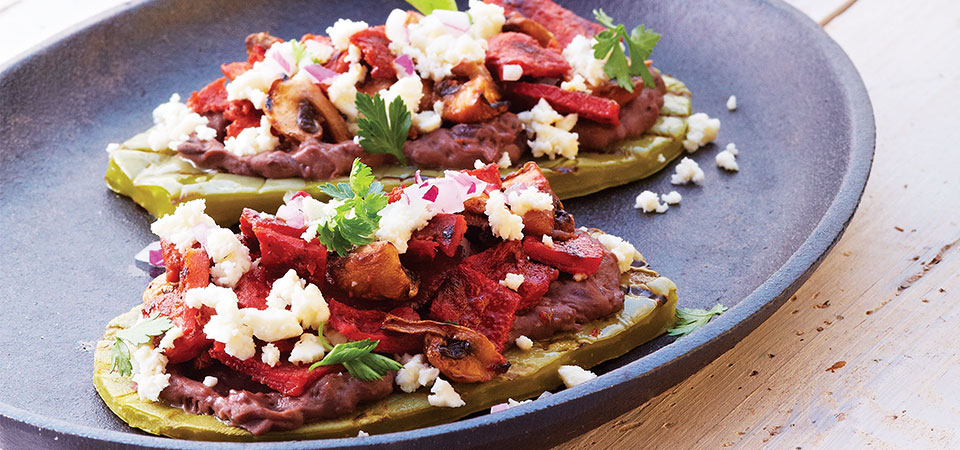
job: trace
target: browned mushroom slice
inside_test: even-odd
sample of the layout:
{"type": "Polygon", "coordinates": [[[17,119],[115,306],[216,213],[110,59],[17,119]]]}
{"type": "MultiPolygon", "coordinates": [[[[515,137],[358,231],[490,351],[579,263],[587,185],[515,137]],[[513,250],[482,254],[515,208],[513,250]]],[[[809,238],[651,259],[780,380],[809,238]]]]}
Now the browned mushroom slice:
{"type": "Polygon", "coordinates": [[[411,321],[388,314],[382,325],[382,329],[407,334],[424,334],[424,351],[430,363],[451,380],[458,382],[480,382],[489,381],[499,374],[505,373],[509,367],[505,357],[497,351],[494,345],[484,336],[478,332],[462,326],[429,320],[411,321]]]}
{"type": "Polygon", "coordinates": [[[539,44],[545,48],[560,49],[559,43],[556,40],[554,34],[545,27],[539,23],[527,18],[518,12],[513,11],[508,13],[503,28],[503,32],[517,32],[529,35],[539,42],[539,44]]]}
{"type": "Polygon", "coordinates": [[[446,121],[461,123],[470,123],[488,120],[506,112],[508,106],[505,102],[501,102],[501,93],[496,83],[484,65],[475,63],[462,63],[452,68],[453,75],[462,78],[470,78],[465,83],[456,78],[446,79],[438,83],[435,90],[443,102],[442,118],[446,121]]]}
{"type": "Polygon", "coordinates": [[[260,46],[265,50],[269,49],[272,45],[279,42],[283,42],[283,39],[275,37],[265,32],[249,34],[245,39],[245,44],[248,57],[255,52],[255,46],[260,46]]]}
{"type": "Polygon", "coordinates": [[[307,80],[276,80],[271,87],[264,111],[272,121],[276,130],[287,138],[302,142],[310,138],[320,139],[326,129],[330,134],[334,143],[350,140],[351,136],[344,121],[339,112],[327,98],[319,86],[307,80]]]}
{"type": "Polygon", "coordinates": [[[404,300],[416,296],[419,285],[418,281],[402,267],[397,249],[389,242],[378,241],[363,246],[343,257],[332,258],[328,264],[328,273],[334,285],[345,291],[350,297],[377,300],[387,299],[394,300],[404,300]]]}

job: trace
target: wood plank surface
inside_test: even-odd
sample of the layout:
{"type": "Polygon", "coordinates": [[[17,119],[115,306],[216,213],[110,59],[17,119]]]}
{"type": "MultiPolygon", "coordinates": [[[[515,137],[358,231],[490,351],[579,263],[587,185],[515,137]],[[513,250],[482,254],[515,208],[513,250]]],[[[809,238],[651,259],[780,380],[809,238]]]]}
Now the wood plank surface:
{"type": "MultiPolygon", "coordinates": [[[[873,101],[877,125],[877,148],[873,170],[860,207],[842,240],[791,300],[737,346],[678,386],[599,428],[560,447],[564,448],[960,448],[960,355],[956,352],[960,306],[960,149],[950,133],[960,127],[960,58],[960,2],[953,0],[902,1],[860,0],[825,26],[826,31],[846,50],[862,75],[873,101]]],[[[829,9],[824,2],[840,6],[845,2],[794,1],[819,22],[829,9]]]]}

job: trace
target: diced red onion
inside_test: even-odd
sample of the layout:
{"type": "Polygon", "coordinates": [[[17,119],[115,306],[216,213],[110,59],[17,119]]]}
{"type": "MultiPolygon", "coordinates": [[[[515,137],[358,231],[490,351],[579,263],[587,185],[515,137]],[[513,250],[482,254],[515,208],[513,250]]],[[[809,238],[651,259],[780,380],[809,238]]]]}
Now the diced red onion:
{"type": "Polygon", "coordinates": [[[414,65],[410,55],[404,54],[395,59],[394,63],[402,68],[404,72],[407,76],[414,74],[414,65]]]}
{"type": "Polygon", "coordinates": [[[152,266],[159,267],[164,267],[164,262],[162,256],[162,250],[160,241],[154,241],[145,247],[135,255],[135,260],[146,263],[152,266]]]}
{"type": "Polygon", "coordinates": [[[421,171],[418,169],[415,173],[415,183],[418,184],[422,184],[423,182],[423,180],[421,176],[421,171]]]}
{"type": "Polygon", "coordinates": [[[491,415],[492,414],[497,413],[508,409],[511,407],[506,403],[498,403],[500,404],[493,405],[490,410],[491,415]]]}
{"type": "Polygon", "coordinates": [[[280,51],[275,51],[272,55],[273,59],[278,63],[287,75],[289,75],[292,73],[290,63],[286,59],[281,53],[280,51]]]}
{"type": "Polygon", "coordinates": [[[302,191],[298,191],[291,196],[291,199],[295,199],[301,197],[310,197],[310,194],[306,192],[301,190],[302,191]]]}
{"type": "Polygon", "coordinates": [[[468,15],[463,12],[444,10],[433,10],[432,15],[436,16],[444,25],[454,30],[464,33],[468,32],[470,29],[470,19],[468,15]]]}
{"type": "Polygon", "coordinates": [[[298,203],[298,205],[288,204],[281,205],[277,210],[276,217],[283,220],[292,227],[299,228],[303,227],[306,223],[304,215],[299,207],[299,202],[290,202],[293,203],[298,203]]]}
{"type": "Polygon", "coordinates": [[[314,79],[316,83],[322,83],[340,74],[319,64],[312,64],[303,66],[303,70],[314,79]]]}
{"type": "Polygon", "coordinates": [[[436,185],[432,185],[427,191],[422,198],[427,201],[431,202],[435,202],[439,193],[439,189],[436,185]]]}

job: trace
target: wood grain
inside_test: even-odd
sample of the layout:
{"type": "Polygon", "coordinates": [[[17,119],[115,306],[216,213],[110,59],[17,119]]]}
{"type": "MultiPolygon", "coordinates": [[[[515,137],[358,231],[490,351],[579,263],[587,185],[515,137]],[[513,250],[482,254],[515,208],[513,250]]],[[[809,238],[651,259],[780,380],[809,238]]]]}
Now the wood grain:
{"type": "MultiPolygon", "coordinates": [[[[956,350],[960,304],[960,152],[951,134],[960,126],[960,89],[960,2],[945,0],[918,2],[861,0],[831,22],[825,29],[845,49],[861,73],[873,101],[878,131],[875,164],[861,205],[845,235],[816,272],[780,310],[733,349],[678,386],[597,429],[562,446],[566,449],[593,447],[606,448],[959,448],[960,440],[960,357],[956,350]]],[[[805,12],[827,10],[822,4],[843,2],[794,1],[805,12]]]]}

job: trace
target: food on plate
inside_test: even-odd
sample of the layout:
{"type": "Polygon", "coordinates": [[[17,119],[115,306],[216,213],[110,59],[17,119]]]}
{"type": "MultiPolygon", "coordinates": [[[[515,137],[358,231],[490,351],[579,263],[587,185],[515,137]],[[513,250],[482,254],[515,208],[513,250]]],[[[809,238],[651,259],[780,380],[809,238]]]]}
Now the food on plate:
{"type": "Polygon", "coordinates": [[[387,190],[412,182],[416,169],[429,176],[496,162],[504,175],[535,159],[561,199],[580,196],[642,178],[660,170],[681,153],[691,109],[690,93],[683,83],[654,69],[649,58],[660,36],[640,25],[630,30],[600,10],[594,11],[595,21],[587,20],[548,0],[470,0],[468,11],[457,11],[455,2],[410,1],[420,12],[394,9],[381,26],[341,18],[321,33],[285,40],[261,31],[245,39],[246,60],[221,64],[222,76],[184,99],[176,94],[153,111],[154,127],[120,144],[110,144],[106,182],[112,190],[130,197],[157,217],[173,212],[177,205],[199,198],[206,199],[207,213],[223,226],[234,223],[245,206],[267,211],[280,206],[284,192],[301,189],[318,198],[327,198],[319,188],[327,181],[345,181],[355,157],[364,160],[387,190]]]}
{"type": "Polygon", "coordinates": [[[534,161],[503,178],[495,163],[470,170],[449,170],[435,179],[415,175],[415,184],[386,192],[368,167],[356,158],[346,182],[320,186],[330,200],[321,202],[302,191],[289,194],[274,215],[245,209],[240,216],[239,234],[218,226],[207,213],[203,198],[184,203],[150,227],[160,238],[159,253],[166,271],[148,285],[141,304],[111,321],[95,352],[94,385],[109,408],[130,425],[151,433],[189,439],[223,440],[302,439],[388,432],[448,422],[494,406],[502,409],[560,386],[590,382],[586,370],[664,333],[673,324],[677,299],[675,283],[651,270],[633,245],[611,234],[577,226],[534,161]]]}

